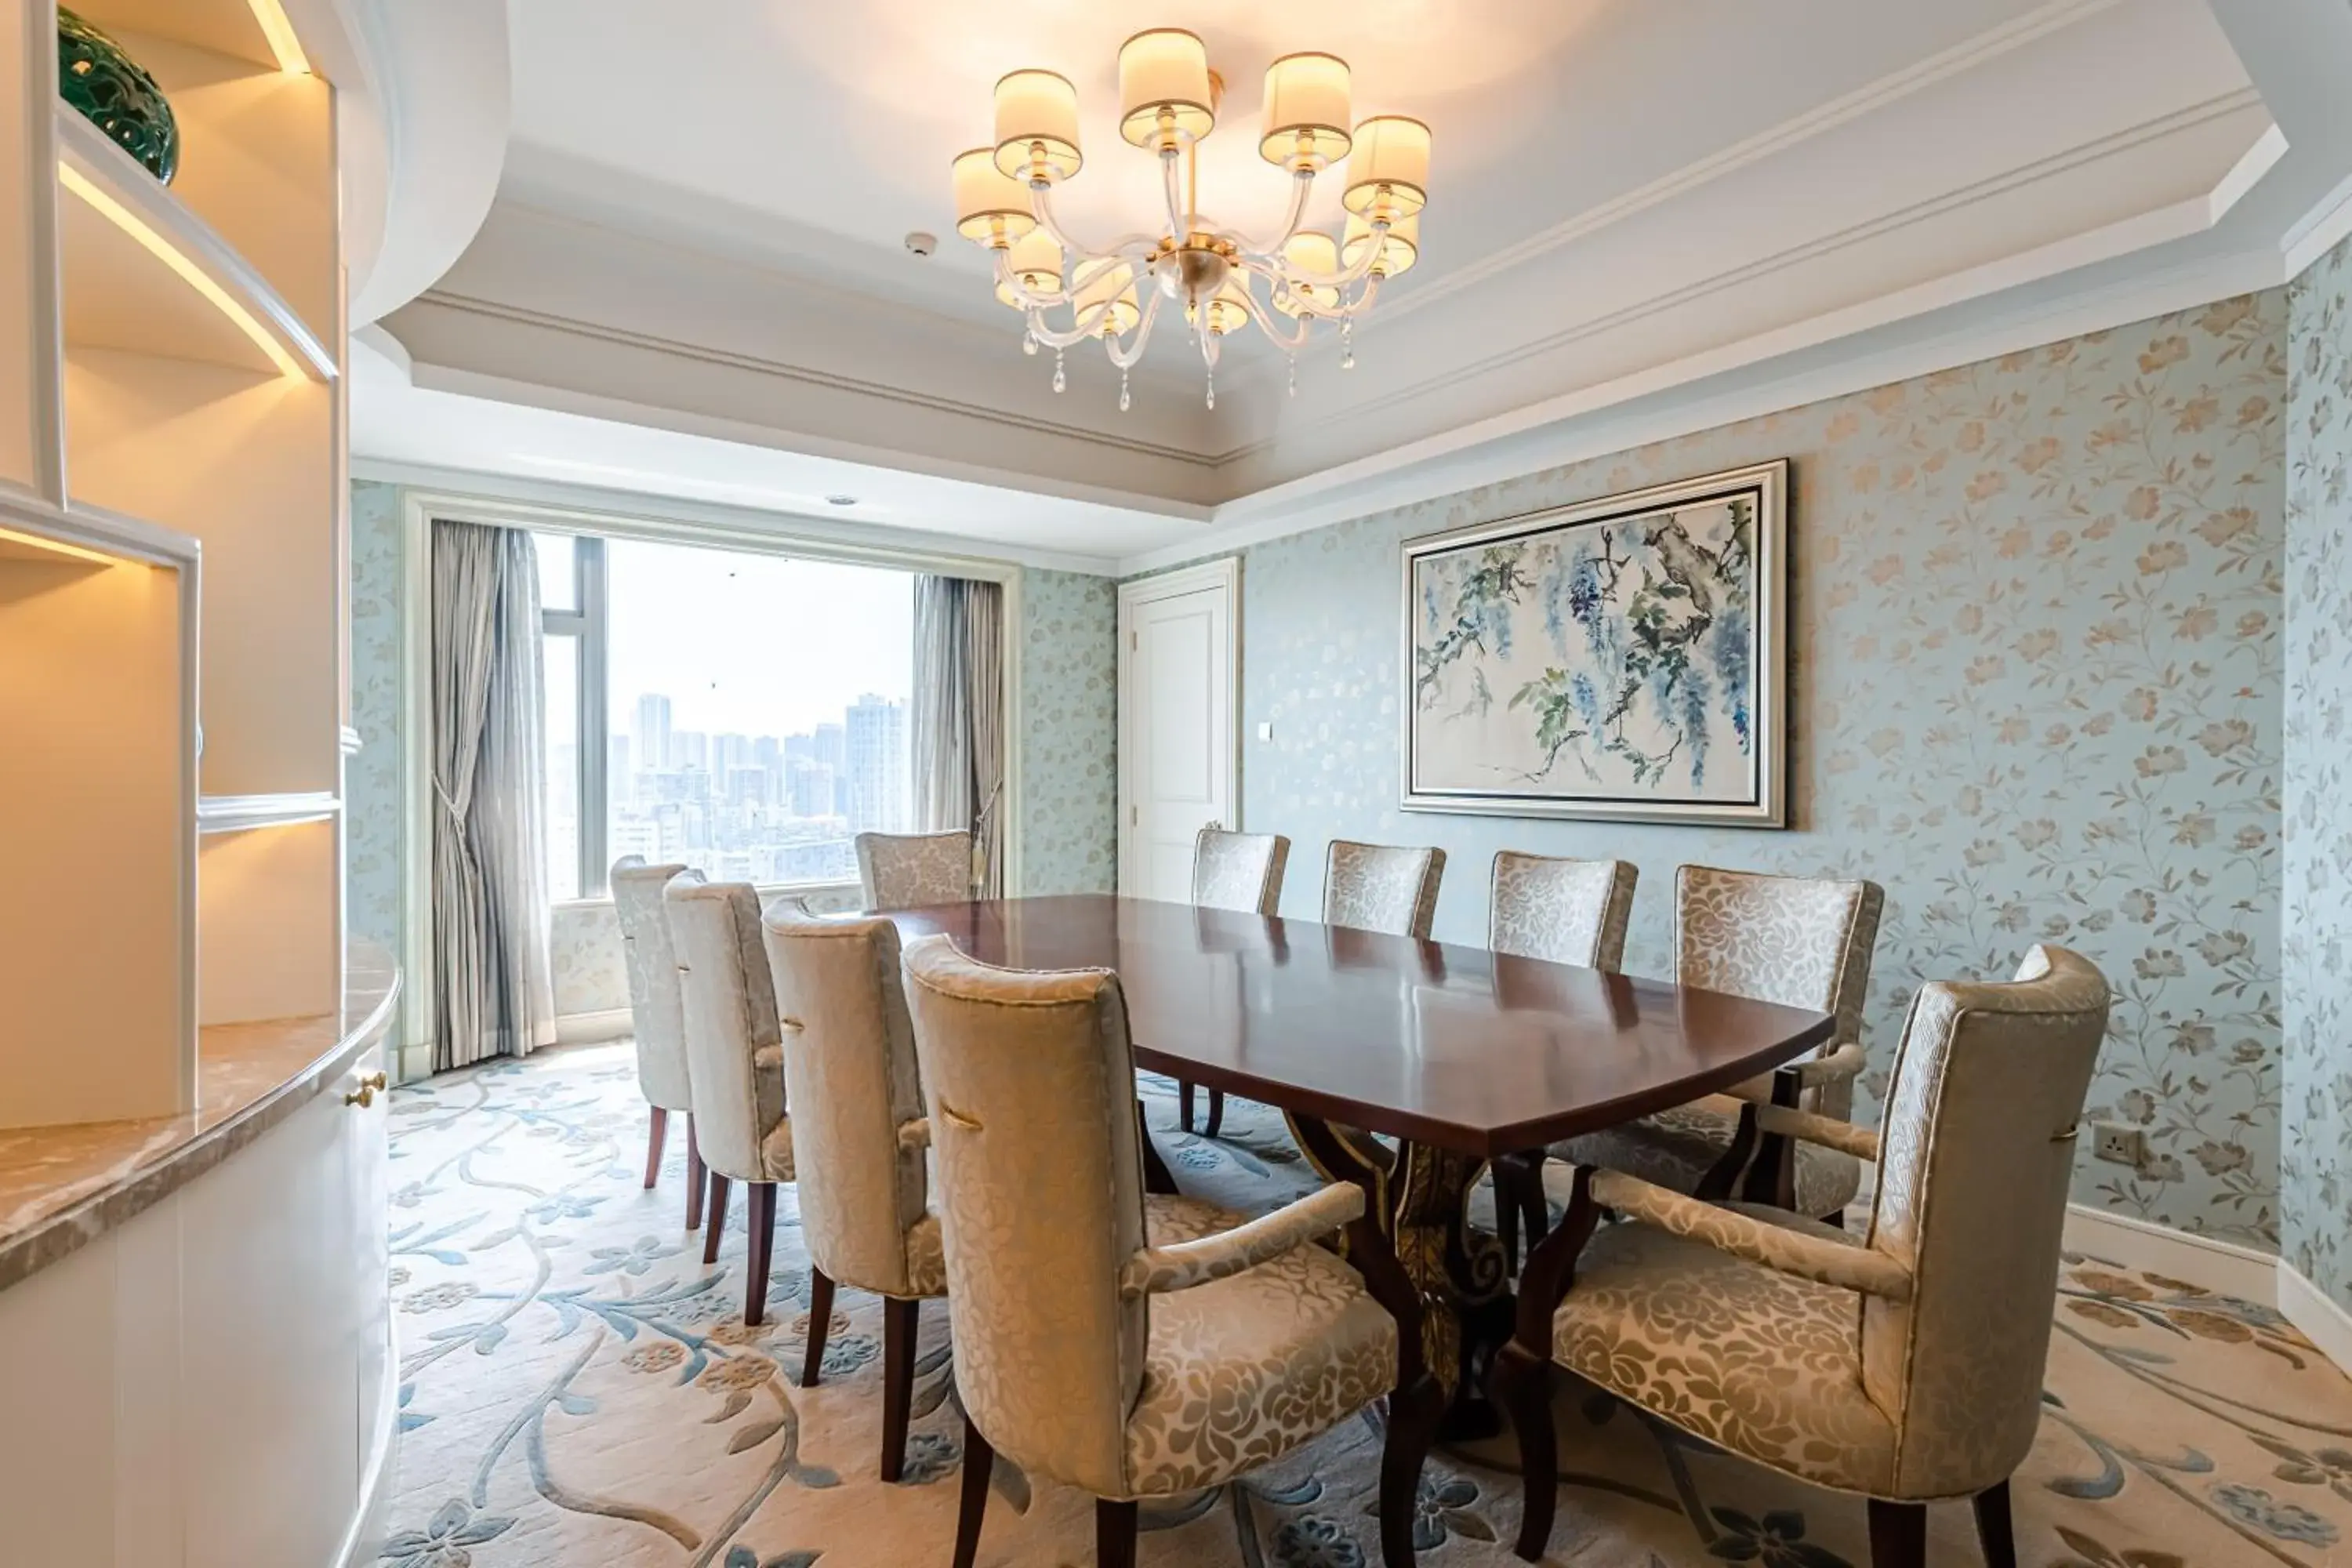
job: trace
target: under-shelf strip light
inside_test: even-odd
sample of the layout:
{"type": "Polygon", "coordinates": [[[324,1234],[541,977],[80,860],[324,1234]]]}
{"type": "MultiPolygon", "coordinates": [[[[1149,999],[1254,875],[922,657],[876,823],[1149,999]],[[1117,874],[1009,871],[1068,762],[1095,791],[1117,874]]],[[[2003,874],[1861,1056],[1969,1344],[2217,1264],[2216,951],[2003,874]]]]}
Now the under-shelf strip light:
{"type": "Polygon", "coordinates": [[[85,547],[5,528],[0,528],[0,542],[11,542],[29,545],[48,552],[108,566],[124,563],[121,559],[85,547]]]}
{"type": "Polygon", "coordinates": [[[143,221],[68,163],[59,163],[60,183],[163,262],[214,305],[263,351],[284,375],[301,377],[303,369],[257,319],[194,262],[143,221]]]}
{"type": "Polygon", "coordinates": [[[311,67],[279,0],[248,0],[249,7],[262,31],[281,71],[292,74],[310,74],[311,67]]]}

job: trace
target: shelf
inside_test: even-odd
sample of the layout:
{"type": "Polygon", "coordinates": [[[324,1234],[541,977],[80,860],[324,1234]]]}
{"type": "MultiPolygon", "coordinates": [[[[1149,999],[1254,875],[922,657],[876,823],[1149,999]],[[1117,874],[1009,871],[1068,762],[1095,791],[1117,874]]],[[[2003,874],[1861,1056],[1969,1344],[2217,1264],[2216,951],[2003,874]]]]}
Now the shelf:
{"type": "Polygon", "coordinates": [[[74,8],[89,20],[111,33],[134,32],[172,39],[260,66],[303,73],[310,68],[278,0],[81,0],[74,8]]]}
{"type": "Polygon", "coordinates": [[[98,509],[78,505],[61,510],[40,498],[14,493],[0,486],[0,560],[44,563],[82,563],[98,566],[134,561],[177,569],[191,566],[200,558],[197,542],[173,531],[98,509]]]}
{"type": "Polygon", "coordinates": [[[331,819],[341,812],[341,802],[331,791],[290,794],[200,797],[197,805],[197,832],[206,836],[300,825],[331,819]]]}
{"type": "Polygon", "coordinates": [[[335,359],[300,317],[220,235],[79,113],[61,102],[56,107],[60,182],[69,198],[59,202],[60,245],[66,279],[65,323],[68,343],[115,349],[325,381],[336,374],[335,359]]]}

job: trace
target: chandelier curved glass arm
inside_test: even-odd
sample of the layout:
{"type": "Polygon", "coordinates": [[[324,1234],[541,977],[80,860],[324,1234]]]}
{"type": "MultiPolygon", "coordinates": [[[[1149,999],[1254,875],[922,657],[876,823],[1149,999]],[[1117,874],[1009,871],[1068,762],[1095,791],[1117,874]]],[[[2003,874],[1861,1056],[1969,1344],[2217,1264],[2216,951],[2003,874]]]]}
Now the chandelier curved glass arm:
{"type": "Polygon", "coordinates": [[[1141,359],[1165,297],[1155,289],[1150,293],[1145,304],[1139,320],[1124,348],[1116,335],[1105,335],[1104,340],[1111,363],[1123,372],[1130,369],[1141,359]]]}
{"type": "MultiPolygon", "coordinates": [[[[1044,306],[1031,304],[1026,311],[1030,331],[1039,342],[1058,352],[1102,334],[1099,330],[1103,321],[1118,302],[1118,291],[1114,289],[1097,302],[1074,313],[1072,327],[1058,331],[1046,322],[1044,306]]],[[[1156,307],[1160,296],[1154,289],[1146,313],[1156,307]]],[[[1111,265],[1130,268],[1133,263],[1119,261],[1111,265]]]]}
{"type": "Polygon", "coordinates": [[[1278,257],[1286,245],[1298,232],[1303,222],[1314,179],[1313,170],[1300,170],[1293,178],[1293,187],[1288,210],[1280,232],[1270,244],[1261,244],[1235,229],[1221,228],[1211,231],[1214,237],[1227,241],[1247,255],[1278,257]]]}
{"type": "Polygon", "coordinates": [[[1039,224],[1067,256],[1091,258],[1131,257],[1147,259],[1160,247],[1160,237],[1138,232],[1120,236],[1107,245],[1096,246],[1076,242],[1061,226],[1052,210],[1051,185],[1044,182],[1033,182],[1031,188],[1032,210],[1039,224]]]}
{"type": "Polygon", "coordinates": [[[994,279],[1025,309],[1042,309],[1074,303],[1078,297],[1111,270],[1124,268],[1139,279],[1145,267],[1140,259],[1119,255],[1090,261],[1089,269],[1081,276],[1074,271],[1070,287],[1053,289],[1034,289],[1023,283],[1011,267],[1008,251],[1001,250],[994,252],[994,279]]]}
{"type": "Polygon", "coordinates": [[[1297,320],[1295,331],[1286,333],[1278,327],[1266,307],[1258,300],[1255,290],[1244,283],[1240,291],[1248,313],[1267,338],[1287,352],[1295,353],[1307,344],[1311,330],[1310,318],[1303,316],[1297,320]]]}

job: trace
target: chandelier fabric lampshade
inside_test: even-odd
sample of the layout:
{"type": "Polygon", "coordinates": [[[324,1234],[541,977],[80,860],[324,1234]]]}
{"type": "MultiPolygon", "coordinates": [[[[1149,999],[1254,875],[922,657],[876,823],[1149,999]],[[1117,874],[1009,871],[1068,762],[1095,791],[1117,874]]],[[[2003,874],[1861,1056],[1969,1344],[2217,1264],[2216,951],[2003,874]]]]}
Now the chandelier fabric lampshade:
{"type": "Polygon", "coordinates": [[[994,107],[995,165],[1008,178],[1033,185],[1037,182],[1057,183],[1076,175],[1082,165],[1076,88],[1065,76],[1040,69],[1023,69],[1006,75],[996,83],[994,107]]]}
{"type": "Polygon", "coordinates": [[[1034,230],[1036,224],[1029,191],[1024,184],[1003,174],[997,166],[994,149],[983,147],[960,153],[952,163],[952,185],[957,215],[957,231],[961,237],[994,248],[1005,248],[1034,230]]]}
{"type": "Polygon", "coordinates": [[[1431,151],[1431,132],[1423,121],[1401,116],[1382,116],[1362,121],[1356,129],[1343,204],[1348,210],[1371,220],[1395,221],[1415,216],[1425,205],[1431,151]]]}
{"type": "Polygon", "coordinates": [[[1083,167],[1077,94],[1070,78],[1045,68],[1013,69],[995,83],[992,144],[958,156],[953,168],[958,232],[992,251],[995,297],[1024,317],[1023,352],[1052,352],[1054,391],[1066,389],[1066,352],[1098,342],[1120,377],[1118,408],[1131,406],[1130,377],[1162,320],[1178,321],[1160,334],[1187,335],[1205,371],[1206,406],[1215,409],[1217,371],[1231,337],[1253,327],[1289,359],[1289,393],[1299,390],[1299,353],[1327,326],[1337,330],[1341,371],[1355,366],[1354,325],[1418,258],[1418,216],[1427,204],[1432,132],[1422,121],[1392,114],[1354,121],[1352,70],[1339,56],[1311,51],[1284,55],[1268,64],[1258,154],[1287,175],[1288,202],[1279,227],[1254,235],[1202,209],[1198,144],[1215,131],[1221,78],[1198,34],[1169,26],[1133,33],[1118,51],[1119,136],[1158,163],[1159,211],[1147,226],[1099,244],[1076,236],[1061,211],[1061,186],[1083,167]],[[1339,183],[1346,218],[1337,230],[1307,222],[1318,179],[1339,183]]]}
{"type": "Polygon", "coordinates": [[[1318,172],[1348,157],[1350,152],[1351,71],[1346,62],[1328,54],[1309,52],[1286,56],[1273,62],[1266,72],[1261,154],[1266,161],[1296,173],[1303,169],[1318,172]]]}
{"type": "Polygon", "coordinates": [[[1118,56],[1122,138],[1135,146],[1155,150],[1180,147],[1205,137],[1214,128],[1214,98],[1205,46],[1198,36],[1181,29],[1161,28],[1139,33],[1123,44],[1118,56]]]}
{"type": "MultiPolygon", "coordinates": [[[[1418,259],[1418,216],[1399,219],[1380,240],[1380,254],[1370,264],[1370,275],[1391,279],[1407,271],[1418,259]]],[[[1346,237],[1339,251],[1342,265],[1352,269],[1376,237],[1371,223],[1361,217],[1350,216],[1346,224],[1346,237]]]]}

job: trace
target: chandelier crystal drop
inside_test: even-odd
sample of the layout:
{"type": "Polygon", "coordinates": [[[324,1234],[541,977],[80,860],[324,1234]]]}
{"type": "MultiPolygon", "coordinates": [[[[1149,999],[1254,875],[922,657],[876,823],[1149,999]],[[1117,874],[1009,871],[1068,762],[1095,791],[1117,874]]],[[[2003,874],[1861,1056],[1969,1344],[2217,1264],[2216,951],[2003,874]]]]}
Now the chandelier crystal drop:
{"type": "Polygon", "coordinates": [[[1040,68],[1014,70],[996,83],[993,145],[960,153],[951,168],[959,234],[993,253],[996,298],[1024,316],[1024,352],[1055,351],[1055,391],[1064,388],[1063,351],[1097,338],[1121,373],[1120,409],[1128,408],[1127,372],[1139,361],[1162,312],[1181,312],[1204,362],[1207,404],[1214,408],[1214,373],[1223,339],[1251,323],[1294,357],[1319,321],[1339,324],[1345,368],[1354,365],[1353,323],[1372,307],[1381,285],[1418,260],[1420,213],[1426,202],[1432,132],[1423,121],[1395,115],[1351,122],[1350,68],[1328,53],[1285,55],[1267,68],[1259,154],[1292,178],[1289,208],[1280,232],[1265,241],[1218,225],[1199,210],[1193,150],[1214,128],[1223,87],[1196,34],[1160,27],[1134,35],[1118,51],[1121,138],[1161,161],[1164,225],[1094,247],[1075,239],[1055,216],[1054,191],[1084,167],[1076,89],[1066,78],[1040,68]],[[1337,237],[1303,224],[1314,182],[1344,163],[1346,224],[1337,237]]]}

